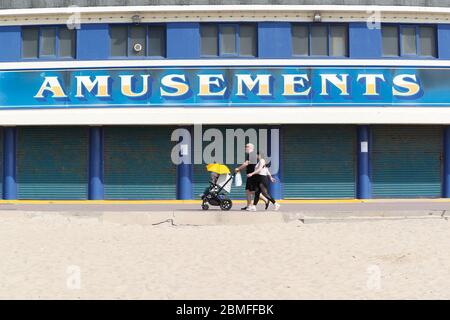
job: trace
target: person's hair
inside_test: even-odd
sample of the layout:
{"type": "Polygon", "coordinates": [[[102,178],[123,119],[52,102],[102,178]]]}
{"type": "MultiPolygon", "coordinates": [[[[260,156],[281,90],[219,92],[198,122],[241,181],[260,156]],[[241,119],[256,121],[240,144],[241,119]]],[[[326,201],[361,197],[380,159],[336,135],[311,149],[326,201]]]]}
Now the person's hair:
{"type": "Polygon", "coordinates": [[[266,166],[268,162],[267,158],[264,153],[260,152],[257,152],[257,156],[261,157],[260,158],[260,159],[264,159],[266,163],[266,166]]]}

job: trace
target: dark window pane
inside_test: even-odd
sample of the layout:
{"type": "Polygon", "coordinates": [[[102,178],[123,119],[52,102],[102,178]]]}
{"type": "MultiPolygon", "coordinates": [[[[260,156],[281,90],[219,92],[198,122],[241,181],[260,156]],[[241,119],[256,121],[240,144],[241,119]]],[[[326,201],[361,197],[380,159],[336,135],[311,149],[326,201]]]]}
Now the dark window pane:
{"type": "Polygon", "coordinates": [[[217,37],[218,35],[217,30],[217,26],[213,25],[201,25],[200,31],[201,35],[201,53],[202,55],[211,56],[217,56],[218,54],[218,41],[217,37]]]}
{"type": "Polygon", "coordinates": [[[383,26],[382,29],[382,35],[383,55],[386,56],[399,56],[399,50],[398,31],[398,27],[394,26],[383,26]]]}
{"type": "Polygon", "coordinates": [[[256,28],[254,25],[240,25],[240,33],[239,37],[240,45],[240,55],[243,56],[251,56],[255,57],[256,56],[257,48],[256,50],[257,45],[257,41],[256,28]]]}
{"type": "Polygon", "coordinates": [[[31,27],[33,28],[23,28],[22,31],[22,57],[25,58],[37,58],[38,56],[38,41],[39,29],[37,28],[31,27]]]}
{"type": "Polygon", "coordinates": [[[128,30],[127,26],[113,26],[110,28],[111,46],[111,55],[114,56],[127,56],[127,46],[128,30]]]}
{"type": "Polygon", "coordinates": [[[236,27],[234,26],[229,26],[223,25],[225,26],[221,26],[220,31],[221,32],[220,49],[221,50],[220,54],[237,54],[236,41],[236,27]]]}
{"type": "Polygon", "coordinates": [[[144,56],[146,53],[146,39],[147,31],[145,26],[131,26],[130,29],[130,46],[129,51],[131,56],[144,56]]]}
{"type": "Polygon", "coordinates": [[[348,41],[348,37],[347,27],[345,26],[330,26],[330,56],[347,56],[348,41]]]}
{"type": "Polygon", "coordinates": [[[416,27],[402,27],[401,35],[402,51],[402,55],[417,55],[416,31],[416,27]]]}
{"type": "Polygon", "coordinates": [[[301,25],[293,25],[292,28],[292,40],[293,54],[296,55],[305,56],[309,55],[309,30],[307,26],[301,25]]]}
{"type": "Polygon", "coordinates": [[[311,26],[311,55],[324,56],[328,55],[328,36],[327,27],[325,26],[311,26]]]}
{"type": "Polygon", "coordinates": [[[150,56],[165,57],[166,53],[166,30],[164,26],[152,26],[150,27],[149,28],[149,44],[148,55],[150,56]]]}
{"type": "Polygon", "coordinates": [[[437,57],[436,48],[436,35],[435,28],[431,26],[427,26],[425,27],[420,27],[419,31],[420,45],[420,55],[423,56],[437,57]]]}
{"type": "Polygon", "coordinates": [[[59,30],[59,56],[62,57],[68,57],[75,58],[75,29],[70,30],[70,29],[63,27],[62,26],[59,30]]]}
{"type": "Polygon", "coordinates": [[[40,56],[56,56],[56,28],[41,28],[40,41],[40,56]]]}

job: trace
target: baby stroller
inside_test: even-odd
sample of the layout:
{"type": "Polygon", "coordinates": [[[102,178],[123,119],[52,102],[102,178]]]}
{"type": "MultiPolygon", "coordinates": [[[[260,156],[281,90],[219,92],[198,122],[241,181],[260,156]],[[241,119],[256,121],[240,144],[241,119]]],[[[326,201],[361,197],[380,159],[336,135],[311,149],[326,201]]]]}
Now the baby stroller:
{"type": "Polygon", "coordinates": [[[214,206],[219,206],[222,210],[229,211],[232,207],[232,202],[228,195],[231,190],[232,181],[235,176],[230,174],[230,171],[227,166],[220,164],[213,163],[206,166],[207,171],[211,172],[211,179],[209,187],[206,188],[204,192],[201,196],[202,202],[202,210],[209,210],[209,205],[214,206]]]}

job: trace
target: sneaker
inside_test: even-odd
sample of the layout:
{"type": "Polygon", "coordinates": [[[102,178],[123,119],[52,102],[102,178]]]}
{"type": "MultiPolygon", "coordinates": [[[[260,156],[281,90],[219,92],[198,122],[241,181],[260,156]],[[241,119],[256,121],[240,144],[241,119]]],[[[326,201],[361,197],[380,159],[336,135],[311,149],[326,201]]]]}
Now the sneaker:
{"type": "Polygon", "coordinates": [[[274,205],[274,210],[277,211],[279,210],[280,206],[280,204],[276,203],[274,205]]]}
{"type": "Polygon", "coordinates": [[[266,201],[268,202],[265,202],[265,210],[267,210],[270,204],[270,201],[266,201]]]}
{"type": "Polygon", "coordinates": [[[249,211],[256,211],[256,206],[254,205],[249,206],[246,210],[249,211]]]}
{"type": "Polygon", "coordinates": [[[248,210],[248,209],[247,205],[246,207],[241,208],[241,210],[248,210]]]}

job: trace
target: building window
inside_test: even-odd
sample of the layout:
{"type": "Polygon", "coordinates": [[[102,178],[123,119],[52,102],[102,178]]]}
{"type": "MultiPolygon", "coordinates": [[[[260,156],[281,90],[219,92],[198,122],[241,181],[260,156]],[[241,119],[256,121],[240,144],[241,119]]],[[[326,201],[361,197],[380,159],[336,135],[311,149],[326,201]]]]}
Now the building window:
{"type": "Polygon", "coordinates": [[[69,58],[75,58],[76,54],[76,30],[67,28],[66,26],[45,26],[41,27],[22,27],[22,57],[26,59],[49,59],[62,58],[60,59],[69,58]]]}
{"type": "Polygon", "coordinates": [[[348,57],[348,25],[320,24],[293,24],[291,29],[292,35],[292,47],[294,56],[320,56],[343,57],[348,57]]]}
{"type": "Polygon", "coordinates": [[[166,55],[166,28],[162,25],[112,25],[110,28],[111,50],[111,56],[116,57],[143,57],[164,58],[166,55]]]}
{"type": "Polygon", "coordinates": [[[201,40],[201,55],[205,57],[257,57],[257,29],[255,24],[234,24],[228,23],[226,24],[201,24],[200,30],[201,40]]]}
{"type": "Polygon", "coordinates": [[[437,57],[436,34],[435,26],[400,25],[382,25],[382,34],[383,56],[388,57],[413,57],[417,56],[424,57],[437,57]]]}

